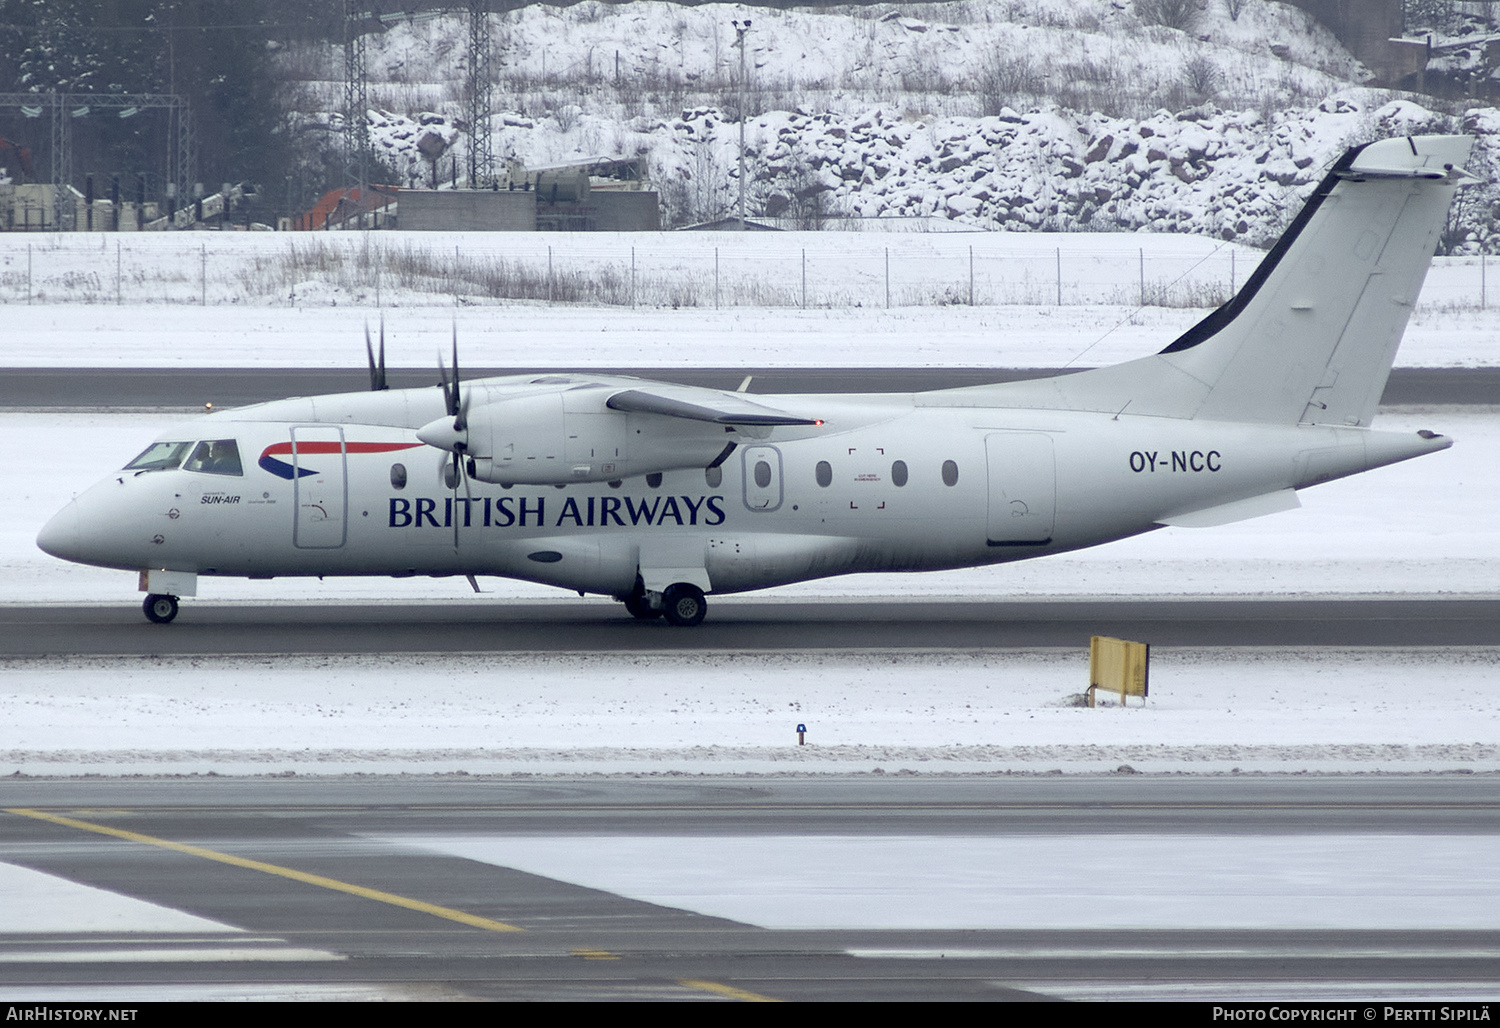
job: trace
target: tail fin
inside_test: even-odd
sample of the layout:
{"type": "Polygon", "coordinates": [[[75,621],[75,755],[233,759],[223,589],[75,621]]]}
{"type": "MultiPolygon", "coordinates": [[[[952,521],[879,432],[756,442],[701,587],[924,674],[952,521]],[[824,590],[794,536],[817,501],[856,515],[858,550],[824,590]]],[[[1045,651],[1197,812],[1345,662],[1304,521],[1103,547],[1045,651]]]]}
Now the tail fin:
{"type": "Polygon", "coordinates": [[[1348,151],[1334,166],[1291,225],[1237,295],[1155,356],[1050,381],[1057,394],[1042,405],[1243,422],[1369,426],[1411,311],[1419,293],[1456,187],[1474,179],[1461,169],[1473,141],[1464,135],[1387,139],[1348,151]]]}

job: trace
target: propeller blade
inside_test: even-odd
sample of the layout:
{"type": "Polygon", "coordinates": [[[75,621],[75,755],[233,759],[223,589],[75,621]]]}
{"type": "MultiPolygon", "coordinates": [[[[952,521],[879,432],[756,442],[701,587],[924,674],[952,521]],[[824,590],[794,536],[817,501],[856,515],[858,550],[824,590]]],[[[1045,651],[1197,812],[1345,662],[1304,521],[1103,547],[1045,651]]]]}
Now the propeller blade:
{"type": "Polygon", "coordinates": [[[467,427],[467,417],[471,396],[471,394],[465,394],[458,408],[453,427],[455,432],[465,432],[467,427]]]}
{"type": "Polygon", "coordinates": [[[452,357],[454,375],[452,392],[449,409],[449,413],[455,417],[454,430],[458,432],[464,431],[466,424],[466,402],[460,403],[460,377],[457,342],[456,321],[453,326],[452,357]]]}
{"type": "MultiPolygon", "coordinates": [[[[463,472],[461,451],[456,447],[453,453],[453,462],[450,477],[453,495],[452,506],[452,517],[454,533],[454,547],[457,551],[459,547],[459,528],[461,521],[457,509],[457,489],[460,478],[464,480],[466,496],[472,505],[472,496],[467,477],[463,472]]],[[[466,505],[466,511],[472,508],[466,505]]]]}
{"type": "Polygon", "coordinates": [[[441,378],[440,385],[442,389],[447,413],[451,416],[455,414],[454,403],[454,391],[449,381],[447,370],[440,351],[438,357],[438,364],[441,378]]]}
{"type": "Polygon", "coordinates": [[[364,331],[371,390],[375,391],[379,389],[376,365],[367,321],[365,322],[364,331]]]}
{"type": "Polygon", "coordinates": [[[382,313],[380,321],[378,367],[378,385],[374,387],[381,392],[388,389],[386,369],[386,358],[385,341],[384,318],[382,313]]]}

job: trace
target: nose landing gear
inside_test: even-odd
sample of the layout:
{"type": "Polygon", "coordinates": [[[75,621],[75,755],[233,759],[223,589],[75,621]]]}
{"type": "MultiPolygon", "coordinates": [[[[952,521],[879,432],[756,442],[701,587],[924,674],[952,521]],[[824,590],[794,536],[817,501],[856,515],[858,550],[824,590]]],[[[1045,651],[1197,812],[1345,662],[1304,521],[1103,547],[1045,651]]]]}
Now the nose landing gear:
{"type": "Polygon", "coordinates": [[[178,597],[165,594],[148,594],[145,599],[143,605],[143,612],[148,620],[157,624],[163,624],[170,623],[177,615],[179,607],[178,597]]]}

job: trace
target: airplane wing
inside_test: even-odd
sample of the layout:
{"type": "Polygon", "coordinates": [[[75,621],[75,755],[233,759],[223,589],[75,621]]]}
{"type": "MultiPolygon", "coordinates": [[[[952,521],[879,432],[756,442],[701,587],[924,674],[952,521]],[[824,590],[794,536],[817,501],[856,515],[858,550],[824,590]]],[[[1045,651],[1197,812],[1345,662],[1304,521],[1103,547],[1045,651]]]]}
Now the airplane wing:
{"type": "Polygon", "coordinates": [[[802,417],[749,401],[741,394],[687,386],[653,385],[649,390],[632,388],[611,395],[606,402],[608,409],[633,413],[646,413],[725,425],[766,426],[819,425],[821,420],[802,417]]]}

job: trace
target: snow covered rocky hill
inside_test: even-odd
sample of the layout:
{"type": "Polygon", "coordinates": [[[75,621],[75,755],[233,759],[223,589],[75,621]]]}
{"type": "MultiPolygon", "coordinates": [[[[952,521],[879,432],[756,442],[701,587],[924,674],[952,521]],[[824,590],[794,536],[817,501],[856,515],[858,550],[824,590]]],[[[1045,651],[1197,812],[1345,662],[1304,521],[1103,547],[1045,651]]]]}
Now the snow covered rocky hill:
{"type": "MultiPolygon", "coordinates": [[[[747,195],[750,213],[801,227],[831,227],[855,219],[928,217],[975,229],[1191,232],[1260,245],[1275,237],[1331,160],[1348,145],[1391,134],[1464,130],[1482,134],[1475,170],[1497,165],[1500,114],[1493,110],[1443,111],[1431,100],[1364,87],[1370,75],[1328,32],[1298,9],[1268,0],[1208,0],[1187,31],[1144,21],[1130,0],[992,0],[780,10],[725,4],[686,6],[654,0],[613,5],[587,0],[571,7],[530,6],[492,16],[497,113],[492,122],[495,154],[535,166],[594,156],[644,157],[670,226],[709,220],[731,214],[737,194],[739,56],[731,20],[749,18],[746,88],[747,195]]],[[[461,175],[468,136],[461,118],[467,24],[460,17],[397,24],[369,42],[371,132],[380,155],[407,181],[427,181],[434,151],[445,180],[455,158],[461,175]]],[[[286,53],[287,66],[303,79],[304,127],[338,128],[340,56],[333,49],[286,53]]],[[[1446,252],[1474,252],[1491,237],[1495,194],[1470,189],[1443,244],[1446,252]]]]}

